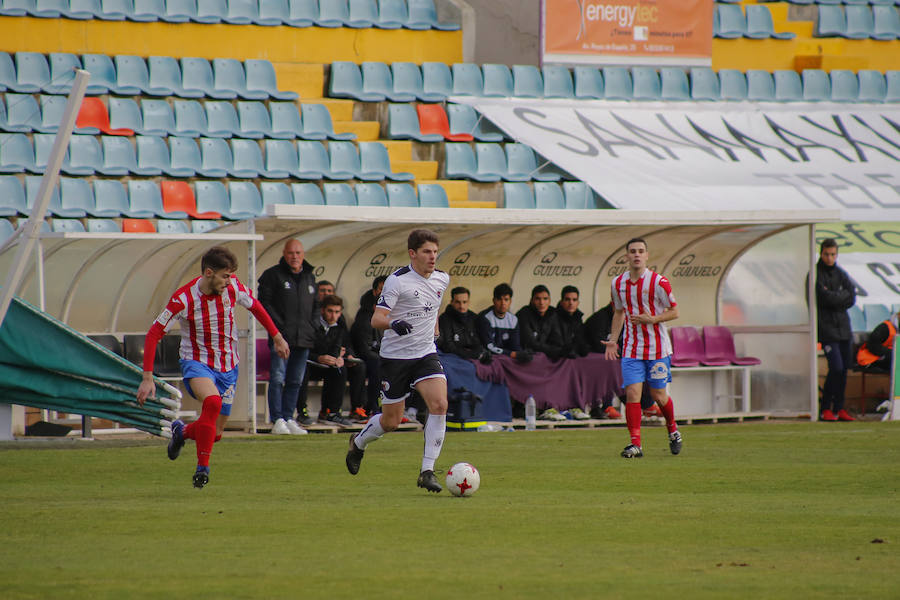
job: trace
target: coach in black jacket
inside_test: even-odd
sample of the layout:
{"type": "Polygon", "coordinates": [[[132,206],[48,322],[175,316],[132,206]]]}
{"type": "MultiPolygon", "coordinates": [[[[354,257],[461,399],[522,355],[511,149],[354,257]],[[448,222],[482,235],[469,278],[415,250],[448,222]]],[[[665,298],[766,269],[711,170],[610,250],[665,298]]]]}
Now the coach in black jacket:
{"type": "Polygon", "coordinates": [[[516,315],[518,319],[522,347],[527,350],[544,353],[552,360],[556,360],[564,355],[562,336],[555,308],[550,306],[550,297],[548,287],[539,284],[533,288],[530,304],[520,309],[516,315]]]}
{"type": "Polygon", "coordinates": [[[273,424],[272,432],[278,434],[298,434],[306,432],[294,420],[299,390],[304,377],[309,351],[314,342],[312,319],[315,315],[317,291],[313,268],[305,259],[305,251],[300,240],[292,239],[285,243],[283,255],[278,264],[264,271],[258,281],[258,298],[290,346],[290,355],[287,360],[279,358],[275,352],[271,353],[270,377],[268,391],[270,418],[273,424]]]}
{"type": "Polygon", "coordinates": [[[442,352],[453,354],[468,359],[487,359],[490,355],[486,353],[479,336],[476,324],[479,316],[468,309],[470,293],[466,287],[456,287],[451,290],[451,301],[438,321],[439,335],[437,342],[438,349],[442,352]]]}

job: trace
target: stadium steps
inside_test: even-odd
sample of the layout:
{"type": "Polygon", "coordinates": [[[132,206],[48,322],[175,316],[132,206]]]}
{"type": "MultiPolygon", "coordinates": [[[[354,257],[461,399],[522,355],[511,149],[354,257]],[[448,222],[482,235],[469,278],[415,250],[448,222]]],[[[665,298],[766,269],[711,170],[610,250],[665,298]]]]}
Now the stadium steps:
{"type": "Polygon", "coordinates": [[[357,141],[378,141],[381,124],[377,121],[365,121],[349,120],[343,121],[337,120],[333,120],[334,129],[336,133],[344,133],[349,132],[354,133],[357,137],[357,141]]]}

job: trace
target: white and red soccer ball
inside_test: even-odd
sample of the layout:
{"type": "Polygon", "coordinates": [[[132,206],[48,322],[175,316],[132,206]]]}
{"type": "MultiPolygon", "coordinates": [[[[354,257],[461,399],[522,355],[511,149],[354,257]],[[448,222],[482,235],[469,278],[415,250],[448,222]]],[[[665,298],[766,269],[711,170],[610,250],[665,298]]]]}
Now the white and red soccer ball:
{"type": "Polygon", "coordinates": [[[446,486],[450,493],[458,497],[467,497],[472,495],[478,490],[480,483],[480,475],[477,469],[472,465],[468,463],[461,462],[454,465],[449,469],[446,475],[446,486]]]}

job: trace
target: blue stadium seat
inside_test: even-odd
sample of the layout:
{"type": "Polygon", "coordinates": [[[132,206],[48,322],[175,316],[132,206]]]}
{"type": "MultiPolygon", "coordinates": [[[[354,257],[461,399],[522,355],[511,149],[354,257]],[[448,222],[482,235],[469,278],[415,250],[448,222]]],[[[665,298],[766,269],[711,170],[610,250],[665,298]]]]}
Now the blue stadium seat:
{"type": "Polygon", "coordinates": [[[516,176],[508,173],[506,157],[503,148],[500,144],[488,143],[475,143],[475,152],[477,168],[477,174],[481,176],[498,176],[502,179],[516,178],[516,176]]]}
{"type": "MultiPolygon", "coordinates": [[[[84,54],[82,57],[83,68],[91,74],[86,92],[89,94],[106,94],[111,92],[117,94],[123,93],[118,87],[115,67],[112,60],[108,55],[100,54],[84,54]]],[[[132,91],[128,90],[125,93],[132,91]]]]}
{"type": "Polygon", "coordinates": [[[871,37],[878,40],[894,40],[900,38],[900,14],[895,6],[879,5],[874,5],[872,8],[874,23],[873,31],[871,37]]]}
{"type": "Polygon", "coordinates": [[[132,14],[128,15],[129,20],[140,22],[151,22],[163,20],[166,16],[165,0],[134,0],[133,10],[132,14]]]}
{"type": "Polygon", "coordinates": [[[196,0],[165,0],[165,12],[162,18],[165,21],[171,23],[185,23],[191,20],[196,20],[197,16],[197,11],[196,0]]]}
{"type": "Polygon", "coordinates": [[[691,68],[690,75],[690,91],[691,99],[696,100],[701,100],[717,101],[721,99],[720,90],[720,83],[717,75],[710,67],[697,67],[691,68]]]}
{"type": "Polygon", "coordinates": [[[94,219],[87,219],[87,231],[90,233],[121,233],[122,229],[118,222],[110,218],[98,218],[94,219]]]}
{"type": "Polygon", "coordinates": [[[419,204],[415,189],[411,184],[401,183],[388,183],[385,187],[388,202],[388,206],[393,207],[418,207],[419,204]]]}
{"type": "Polygon", "coordinates": [[[392,97],[393,93],[393,83],[390,68],[386,63],[366,61],[360,65],[362,81],[362,94],[365,96],[380,96],[395,101],[399,101],[392,97]]]}
{"type": "Polygon", "coordinates": [[[819,5],[817,8],[817,16],[814,27],[813,33],[814,37],[843,37],[846,32],[847,25],[845,16],[841,6],[819,5]]]}
{"type": "Polygon", "coordinates": [[[19,179],[13,175],[0,176],[0,216],[7,217],[27,214],[25,195],[23,187],[19,179]]]}
{"type": "MultiPolygon", "coordinates": [[[[41,95],[41,120],[39,125],[36,130],[43,133],[56,133],[63,118],[67,98],[62,96],[46,95],[41,95]]],[[[9,98],[9,93],[6,97],[9,98]]]]}
{"type": "Polygon", "coordinates": [[[142,118],[140,109],[136,102],[131,98],[120,98],[109,96],[109,106],[110,124],[111,128],[126,128],[131,129],[141,135],[144,131],[142,118]]]}
{"type": "MultiPolygon", "coordinates": [[[[661,96],[661,87],[659,75],[654,67],[637,66],[632,69],[633,86],[632,99],[637,100],[659,100],[661,96]]],[[[606,89],[609,91],[609,84],[606,89]]]]}
{"type": "Polygon", "coordinates": [[[568,68],[560,65],[546,65],[542,67],[542,77],[544,86],[543,95],[546,98],[575,98],[574,86],[572,76],[568,68]]]}
{"type": "Polygon", "coordinates": [[[867,332],[865,325],[865,318],[863,309],[856,304],[848,309],[848,314],[850,318],[851,331],[854,333],[858,333],[867,332]]]}
{"type": "Polygon", "coordinates": [[[151,175],[155,173],[145,172],[138,167],[135,149],[130,139],[120,136],[102,136],[101,140],[103,159],[99,172],[105,175],[120,176],[132,174],[139,175],[151,175]]]}
{"type": "Polygon", "coordinates": [[[421,98],[424,92],[422,74],[419,68],[415,63],[405,62],[396,62],[391,64],[391,74],[393,85],[391,92],[387,97],[394,102],[411,102],[421,98]]]}
{"type": "Polygon", "coordinates": [[[297,141],[298,159],[298,170],[297,177],[300,179],[319,180],[327,176],[331,179],[347,179],[352,178],[352,174],[346,174],[349,176],[331,176],[331,168],[327,152],[324,145],[316,141],[297,141]]]}
{"type": "Polygon", "coordinates": [[[65,14],[66,18],[82,20],[90,20],[101,17],[102,12],[100,0],[69,0],[69,9],[65,14]]]}
{"type": "Polygon", "coordinates": [[[294,204],[308,206],[322,206],[325,202],[321,190],[318,185],[311,183],[291,183],[291,189],[294,200],[294,204]]]}
{"type": "Polygon", "coordinates": [[[103,160],[101,148],[97,138],[92,135],[72,135],[69,141],[69,159],[68,164],[63,166],[63,171],[68,174],[75,175],[92,175],[101,168],[103,160]]]}
{"type": "Polygon", "coordinates": [[[227,11],[227,4],[226,0],[197,0],[197,21],[207,23],[225,23],[228,16],[227,11]]]}
{"type": "Polygon", "coordinates": [[[5,219],[0,219],[0,246],[4,243],[12,236],[15,231],[15,229],[9,220],[5,219]]]}
{"type": "Polygon", "coordinates": [[[515,65],[512,67],[513,85],[513,95],[517,97],[524,97],[539,98],[544,96],[544,82],[541,73],[535,65],[515,65]]]}
{"type": "Polygon", "coordinates": [[[84,217],[93,212],[95,207],[95,202],[93,189],[89,181],[84,178],[74,178],[62,177],[59,180],[60,194],[60,211],[57,216],[64,216],[76,218],[84,217]]]}
{"type": "Polygon", "coordinates": [[[162,234],[183,234],[192,233],[188,222],[181,220],[159,220],[157,223],[157,233],[162,234]]]}
{"type": "Polygon", "coordinates": [[[141,102],[141,110],[143,126],[142,133],[146,135],[164,136],[176,133],[175,118],[171,107],[166,100],[154,100],[144,98],[141,102]]]}
{"type": "Polygon", "coordinates": [[[287,184],[279,182],[260,182],[260,192],[264,210],[266,206],[278,204],[284,204],[293,205],[293,196],[291,190],[287,184]]]}
{"type": "MultiPolygon", "coordinates": [[[[42,131],[41,110],[35,98],[29,94],[22,94],[6,93],[5,123],[1,126],[4,131],[16,133],[29,133],[33,131],[42,131]]],[[[4,105],[1,100],[0,105],[4,105]]]]}
{"type": "Polygon", "coordinates": [[[285,177],[297,175],[299,162],[297,151],[292,141],[288,140],[276,140],[270,139],[265,141],[265,169],[271,173],[277,172],[288,173],[285,177]]]}
{"type": "Polygon", "coordinates": [[[557,181],[561,178],[558,174],[552,173],[543,174],[539,172],[539,166],[534,152],[532,148],[526,145],[518,143],[507,143],[504,148],[506,156],[507,171],[504,176],[504,180],[511,181],[528,181],[532,180],[549,181],[557,181]]]}
{"type": "Polygon", "coordinates": [[[605,96],[605,88],[602,74],[598,68],[586,66],[574,66],[575,97],[589,99],[603,99],[605,96]]]}
{"type": "Polygon", "coordinates": [[[747,29],[744,37],[755,39],[761,39],[772,38],[785,40],[794,38],[795,34],[791,32],[775,32],[774,25],[771,13],[768,7],[763,4],[748,4],[746,7],[746,15],[747,29]]]}
{"type": "Polygon", "coordinates": [[[549,209],[556,210],[565,208],[565,200],[562,189],[559,184],[551,182],[534,182],[535,207],[539,209],[549,209]]]}
{"type": "Polygon", "coordinates": [[[369,175],[369,180],[382,179],[386,178],[395,181],[409,181],[415,178],[412,173],[404,172],[393,172],[390,163],[390,159],[386,148],[381,142],[360,142],[359,146],[360,168],[362,175],[369,175]]]}
{"type": "Polygon", "coordinates": [[[378,19],[378,11],[375,0],[349,0],[349,18],[345,24],[352,28],[370,28],[374,26],[378,19]]]}
{"type": "MultiPolygon", "coordinates": [[[[244,25],[253,24],[263,25],[259,21],[259,5],[258,0],[227,0],[227,5],[225,21],[230,24],[244,25]]],[[[273,23],[267,23],[268,26],[273,23]]]]}
{"type": "Polygon", "coordinates": [[[17,87],[17,82],[15,68],[12,59],[8,53],[0,51],[0,92],[5,91],[8,89],[15,90],[17,87]]]}
{"type": "Polygon", "coordinates": [[[357,205],[361,206],[376,207],[388,207],[388,201],[385,190],[382,186],[376,183],[357,183],[355,189],[357,200],[357,205]]]}
{"type": "Polygon", "coordinates": [[[660,69],[660,96],[662,100],[673,101],[682,101],[691,100],[691,92],[687,75],[683,69],[672,67],[664,67],[660,69]]]}
{"type": "Polygon", "coordinates": [[[487,97],[508,97],[513,95],[513,80],[509,67],[503,64],[495,64],[489,63],[482,66],[482,71],[484,86],[481,95],[487,97]]]}
{"type": "Polygon", "coordinates": [[[300,117],[302,121],[302,128],[300,138],[311,140],[319,140],[330,139],[342,141],[354,140],[357,136],[351,132],[338,133],[334,131],[333,124],[330,113],[325,105],[317,104],[307,104],[303,103],[301,107],[300,117]]]}
{"type": "MultiPolygon", "coordinates": [[[[775,101],[775,85],[773,77],[770,72],[761,70],[749,69],[746,74],[747,86],[747,99],[754,101],[775,101]]],[[[720,82],[722,75],[720,72],[720,82]]]]}
{"type": "Polygon", "coordinates": [[[175,58],[162,56],[151,56],[146,60],[149,74],[148,85],[144,90],[146,94],[157,96],[168,96],[175,95],[183,97],[194,97],[198,98],[203,96],[203,92],[193,92],[189,93],[184,90],[182,84],[183,78],[180,66],[175,58]]]}
{"type": "Polygon", "coordinates": [[[287,170],[281,170],[271,171],[266,169],[259,144],[256,140],[234,138],[231,141],[232,151],[235,167],[234,171],[236,176],[254,178],[261,176],[266,178],[275,179],[284,179],[290,176],[291,172],[287,170]],[[240,165],[240,171],[237,169],[240,165]]]}
{"type": "Polygon", "coordinates": [[[19,133],[11,134],[0,134],[0,173],[21,173],[27,170],[31,172],[37,172],[35,164],[35,155],[31,140],[25,134],[19,133]]]}
{"type": "Polygon", "coordinates": [[[191,233],[205,233],[217,229],[222,225],[220,222],[211,220],[198,220],[191,220],[191,233]]]}
{"type": "Polygon", "coordinates": [[[16,85],[11,87],[15,92],[33,93],[37,93],[42,91],[49,86],[51,81],[48,63],[42,54],[33,52],[17,52],[15,56],[16,72],[16,85]]]}
{"type": "Polygon", "coordinates": [[[53,218],[51,226],[53,232],[85,232],[85,228],[80,220],[76,218],[67,218],[63,219],[59,218],[53,218]]]}
{"type": "Polygon", "coordinates": [[[206,111],[208,128],[207,135],[211,137],[217,137],[228,138],[238,134],[240,130],[240,126],[236,110],[230,102],[224,101],[205,101],[204,106],[206,111]]]}
{"type": "Polygon", "coordinates": [[[112,180],[94,179],[93,186],[95,201],[95,205],[94,209],[91,213],[92,216],[100,218],[112,218],[125,216],[129,212],[128,196],[125,188],[121,182],[117,180],[112,180]]]}
{"type": "Polygon", "coordinates": [[[875,102],[880,103],[885,101],[886,89],[885,75],[879,71],[875,70],[860,70],[857,74],[859,85],[858,102],[875,102]]]}
{"type": "Polygon", "coordinates": [[[329,143],[328,150],[331,168],[331,175],[325,174],[330,179],[339,179],[341,180],[357,178],[366,181],[379,181],[385,178],[383,175],[370,173],[362,173],[360,165],[359,156],[356,145],[351,142],[344,142],[334,141],[329,143]]]}
{"type": "Polygon", "coordinates": [[[325,2],[319,2],[318,11],[318,16],[315,23],[319,27],[338,28],[344,27],[350,19],[348,3],[347,0],[332,0],[325,2]]]}
{"type": "Polygon", "coordinates": [[[874,33],[874,21],[872,11],[868,5],[849,5],[845,7],[846,29],[843,36],[849,39],[869,39],[874,33]]]}
{"type": "MultiPolygon", "coordinates": [[[[722,69],[718,73],[721,100],[728,101],[742,101],[747,99],[749,91],[747,77],[740,71],[736,69],[722,69]]],[[[772,97],[774,97],[774,83],[771,90],[772,97]]]]}
{"type": "Polygon", "coordinates": [[[478,174],[477,165],[474,152],[469,144],[463,143],[447,143],[445,146],[445,158],[444,163],[445,177],[449,179],[471,179],[486,182],[495,182],[500,181],[500,175],[488,176],[482,176],[478,174]]]}
{"type": "Polygon", "coordinates": [[[326,206],[355,206],[357,201],[353,189],[349,184],[343,183],[332,183],[323,185],[323,193],[326,206]]]}
{"type": "Polygon", "coordinates": [[[435,62],[424,62],[421,67],[422,77],[422,91],[418,98],[425,102],[441,102],[446,100],[453,91],[453,77],[449,67],[445,63],[435,62]]]}
{"type": "Polygon", "coordinates": [[[449,201],[444,187],[439,184],[418,184],[418,192],[419,206],[427,208],[449,208],[449,201]]]}
{"type": "MultiPolygon", "coordinates": [[[[31,171],[37,173],[43,173],[47,167],[55,136],[50,134],[33,134],[32,138],[34,145],[34,165],[31,171]]],[[[66,168],[68,164],[69,153],[67,145],[61,165],[61,170],[66,168]]]]}
{"type": "MultiPolygon", "coordinates": [[[[26,176],[25,181],[26,205],[29,215],[33,208],[38,198],[42,177],[38,176],[26,176]]],[[[57,185],[52,188],[47,210],[47,215],[70,216],[65,214],[59,214],[62,209],[60,203],[59,190],[59,186],[57,185]]]]}
{"type": "Polygon", "coordinates": [[[383,29],[399,29],[409,22],[409,18],[406,0],[378,0],[378,18],[376,24],[377,27],[383,29]]]}
{"type": "Polygon", "coordinates": [[[627,69],[623,67],[602,67],[602,73],[605,87],[604,98],[608,100],[631,100],[633,96],[633,85],[631,75],[627,69]]]}
{"type": "Polygon", "coordinates": [[[69,10],[69,4],[68,0],[36,0],[34,9],[30,14],[35,17],[56,19],[54,18],[59,18],[69,10]]]}
{"type": "Polygon", "coordinates": [[[282,139],[292,139],[303,136],[303,127],[299,110],[296,104],[292,102],[269,102],[270,119],[272,126],[272,137],[282,139]]]}
{"type": "Polygon", "coordinates": [[[0,15],[5,16],[14,16],[18,17],[25,16],[31,13],[34,9],[35,4],[34,0],[3,0],[0,4],[0,15]]]}
{"type": "Polygon", "coordinates": [[[223,100],[237,98],[238,94],[233,90],[216,88],[213,72],[209,61],[204,58],[187,57],[181,59],[182,86],[181,96],[195,98],[208,97],[223,100]]]}
{"type": "Polygon", "coordinates": [[[503,183],[504,197],[504,207],[510,209],[534,209],[536,205],[534,194],[531,186],[527,183],[520,182],[518,183],[503,183]]]}
{"type": "Polygon", "coordinates": [[[734,39],[742,37],[746,34],[747,28],[747,22],[740,5],[724,4],[715,4],[715,17],[718,22],[718,28],[715,29],[715,37],[730,39],[734,39]]]}
{"type": "Polygon", "coordinates": [[[221,214],[223,218],[230,220],[237,220],[250,217],[253,215],[236,215],[231,212],[231,207],[227,189],[223,183],[219,181],[205,181],[199,180],[194,183],[194,189],[198,213],[214,212],[221,214]]]}
{"type": "Polygon", "coordinates": [[[181,211],[166,212],[163,207],[160,188],[158,182],[146,180],[131,180],[127,183],[129,198],[129,211],[128,216],[134,218],[151,218],[184,219],[188,218],[188,214],[181,211]]]}
{"type": "Polygon", "coordinates": [[[127,95],[138,95],[148,90],[150,86],[149,81],[149,74],[146,62],[140,56],[124,55],[116,55],[113,60],[116,77],[116,93],[127,95]]]}
{"type": "Polygon", "coordinates": [[[48,62],[50,70],[50,81],[44,86],[43,91],[50,94],[67,94],[70,90],[75,78],[75,70],[82,68],[81,60],[75,55],[67,53],[50,53],[48,57],[48,62]]]}
{"type": "Polygon", "coordinates": [[[592,209],[596,208],[596,204],[593,191],[587,184],[579,181],[563,182],[563,191],[565,199],[565,209],[592,209]]]}
{"type": "MultiPolygon", "coordinates": [[[[857,102],[859,98],[859,81],[857,76],[853,71],[840,69],[831,70],[830,77],[831,100],[837,102],[857,102]]],[[[804,94],[806,90],[806,82],[804,82],[804,94]]]]}
{"type": "Polygon", "coordinates": [[[286,20],[287,24],[294,27],[310,27],[314,25],[319,16],[319,11],[318,0],[289,0],[288,18],[286,20]]]}
{"type": "MultiPolygon", "coordinates": [[[[804,69],[802,73],[802,100],[810,102],[827,101],[831,100],[831,85],[828,73],[819,69],[804,69]]],[[[776,94],[778,91],[778,72],[776,72],[776,94]]],[[[792,70],[787,72],[796,74],[792,70]]]]}
{"type": "Polygon", "coordinates": [[[199,139],[199,146],[201,153],[201,165],[197,172],[204,177],[221,178],[227,177],[233,168],[234,164],[231,149],[226,141],[220,138],[210,138],[207,137],[199,139]]]}
{"type": "Polygon", "coordinates": [[[244,61],[244,68],[246,76],[246,88],[249,93],[261,93],[265,94],[270,98],[278,100],[296,100],[299,96],[296,92],[278,90],[276,74],[273,65],[269,60],[255,59],[248,59],[244,61]]]}
{"type": "Polygon", "coordinates": [[[238,101],[237,107],[240,129],[237,135],[241,137],[258,139],[267,137],[271,137],[272,129],[269,114],[264,103],[255,101],[238,101]]]}
{"type": "Polygon", "coordinates": [[[484,81],[481,69],[475,63],[456,63],[452,65],[452,95],[469,96],[483,96],[484,81]]]}
{"type": "Polygon", "coordinates": [[[443,136],[439,134],[422,134],[420,128],[419,122],[415,107],[411,104],[390,104],[388,108],[388,138],[405,140],[410,139],[423,142],[438,142],[443,141],[443,136]]]}
{"type": "Polygon", "coordinates": [[[775,100],[780,102],[789,101],[798,101],[804,98],[803,84],[799,75],[796,71],[790,70],[776,70],[773,75],[775,94],[775,100]]]}
{"type": "Polygon", "coordinates": [[[900,71],[893,70],[885,72],[886,89],[884,101],[893,103],[900,102],[900,71]]]}
{"type": "Polygon", "coordinates": [[[870,332],[882,322],[891,318],[891,307],[880,304],[867,304],[862,308],[865,316],[865,330],[870,332]]]}
{"type": "Polygon", "coordinates": [[[460,134],[470,134],[478,141],[485,142],[502,142],[505,138],[502,132],[488,120],[479,115],[472,106],[461,104],[447,104],[447,110],[451,135],[460,134]]]}
{"type": "Polygon", "coordinates": [[[409,17],[406,27],[410,29],[425,29],[429,28],[447,31],[451,31],[460,30],[460,25],[453,23],[445,23],[438,21],[437,12],[433,0],[408,0],[408,11],[409,17]]]}
{"type": "Polygon", "coordinates": [[[145,173],[155,175],[161,175],[163,171],[168,169],[170,165],[170,159],[167,145],[165,141],[162,137],[152,136],[136,136],[136,150],[138,167],[145,173]]]}
{"type": "Polygon", "coordinates": [[[363,88],[363,79],[359,68],[355,63],[339,61],[332,63],[329,84],[329,96],[340,98],[349,98],[361,101],[372,102],[384,101],[386,96],[382,93],[364,93],[363,88]]]}
{"type": "Polygon", "coordinates": [[[179,137],[173,136],[168,138],[170,153],[170,161],[172,165],[178,165],[179,177],[194,177],[202,164],[200,151],[194,139],[190,137],[179,137]]]}
{"type": "Polygon", "coordinates": [[[98,16],[103,20],[118,21],[124,21],[127,16],[127,11],[133,12],[133,0],[100,0],[101,7],[101,11],[98,16]]]}
{"type": "Polygon", "coordinates": [[[213,86],[216,91],[224,95],[233,93],[244,99],[253,100],[264,100],[268,98],[268,93],[257,90],[251,91],[247,89],[246,76],[242,63],[236,59],[216,58],[212,60],[213,78],[213,86]]]}
{"type": "Polygon", "coordinates": [[[206,114],[201,103],[195,100],[177,100],[173,102],[174,108],[175,135],[186,137],[200,137],[206,135],[208,129],[206,119],[206,114]]]}

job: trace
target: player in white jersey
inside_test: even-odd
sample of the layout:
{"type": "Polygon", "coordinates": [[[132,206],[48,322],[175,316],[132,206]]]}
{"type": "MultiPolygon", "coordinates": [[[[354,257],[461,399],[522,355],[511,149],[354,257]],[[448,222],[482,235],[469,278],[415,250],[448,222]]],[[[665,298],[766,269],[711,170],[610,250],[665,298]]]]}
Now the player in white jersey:
{"type": "Polygon", "coordinates": [[[640,433],[642,413],[640,403],[644,382],[648,384],[652,398],[660,408],[666,420],[671,454],[677,454],[681,451],[682,437],[675,421],[673,403],[666,390],[671,378],[671,346],[664,322],[678,318],[678,307],[670,284],[666,277],[647,269],[648,251],[646,241],[640,238],[633,238],[626,243],[626,251],[629,270],[613,280],[611,288],[612,303],[615,310],[609,336],[606,342],[606,359],[615,360],[618,356],[618,337],[625,326],[621,366],[626,394],[626,421],[632,442],[620,453],[625,458],[639,458],[643,456],[640,433]]]}
{"type": "Polygon", "coordinates": [[[443,293],[449,285],[449,275],[435,268],[438,251],[438,237],[434,232],[424,229],[415,229],[408,236],[409,266],[401,268],[388,277],[375,307],[371,322],[374,328],[385,331],[380,348],[382,383],[382,412],[373,416],[358,435],[351,435],[345,464],[352,475],[358,473],[365,449],[369,443],[398,427],[403,417],[405,401],[413,387],[423,397],[429,412],[425,425],[425,445],[417,485],[433,493],[443,490],[434,473],[434,464],[440,454],[446,429],[447,383],[434,341],[438,335],[438,315],[443,293]]]}

